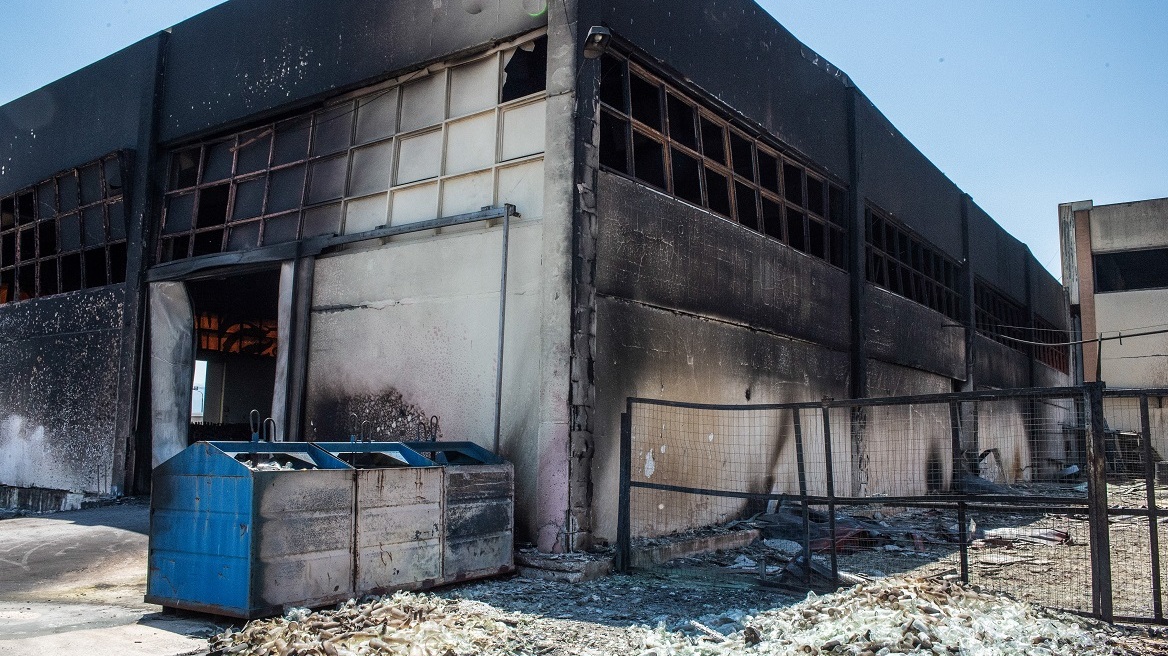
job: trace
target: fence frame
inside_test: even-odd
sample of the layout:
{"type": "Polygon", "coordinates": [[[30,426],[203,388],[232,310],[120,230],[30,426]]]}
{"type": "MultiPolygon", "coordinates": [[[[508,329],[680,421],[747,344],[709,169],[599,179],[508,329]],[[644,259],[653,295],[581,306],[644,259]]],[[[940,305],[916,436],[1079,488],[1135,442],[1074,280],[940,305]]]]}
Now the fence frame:
{"type": "MultiPolygon", "coordinates": [[[[629,397],[621,417],[619,502],[616,550],[617,570],[624,572],[631,570],[631,504],[633,488],[647,489],[761,501],[791,501],[801,504],[804,530],[803,557],[810,561],[809,509],[812,505],[828,507],[829,533],[835,535],[836,506],[872,505],[874,498],[837,496],[834,485],[830,409],[848,409],[852,412],[873,407],[918,404],[947,404],[950,411],[954,470],[958,469],[961,440],[961,403],[1018,400],[1073,400],[1083,417],[1086,434],[1086,498],[953,493],[877,498],[881,504],[909,507],[930,507],[956,510],[958,516],[961,581],[969,581],[969,538],[966,517],[967,511],[1001,511],[1022,506],[1031,511],[1087,515],[1089,521],[1092,611],[1090,615],[1109,622],[1118,621],[1166,623],[1161,600],[1158,524],[1160,517],[1168,517],[1168,511],[1158,508],[1155,498],[1155,468],[1150,438],[1149,396],[1168,396],[1168,389],[1107,390],[1102,382],[1073,387],[1027,388],[846,400],[825,399],[821,401],[774,404],[707,404],[629,397]],[[791,410],[798,472],[799,494],[752,493],[697,488],[632,480],[632,415],[637,404],[700,410],[755,411],[791,410]],[[1106,425],[1103,398],[1135,398],[1139,400],[1147,508],[1109,508],[1107,496],[1106,425]],[[1148,516],[1153,602],[1153,617],[1117,617],[1114,613],[1109,516],[1148,516]],[[808,494],[804,431],[801,424],[802,411],[822,411],[825,455],[826,496],[808,494]]],[[[838,583],[837,547],[832,539],[831,574],[838,583]]],[[[807,575],[810,584],[810,568],[804,568],[807,575]]]]}

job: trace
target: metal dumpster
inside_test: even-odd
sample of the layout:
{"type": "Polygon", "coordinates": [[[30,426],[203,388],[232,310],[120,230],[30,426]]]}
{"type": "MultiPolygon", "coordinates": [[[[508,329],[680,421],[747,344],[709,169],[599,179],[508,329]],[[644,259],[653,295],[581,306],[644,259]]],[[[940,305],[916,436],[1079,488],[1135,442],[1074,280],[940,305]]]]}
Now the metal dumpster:
{"type": "Polygon", "coordinates": [[[513,466],[498,456],[471,442],[404,442],[405,446],[426,456],[443,467],[444,509],[443,584],[506,573],[513,571],[514,481],[513,466]]]}
{"type": "Polygon", "coordinates": [[[157,467],[153,473],[147,602],[169,607],[249,619],[279,613],[287,606],[323,606],[353,597],[354,470],[339,459],[307,443],[228,442],[201,442],[186,449],[157,467]]]}
{"type": "Polygon", "coordinates": [[[313,444],[357,469],[355,476],[354,590],[359,594],[380,594],[391,590],[428,588],[442,583],[444,516],[443,509],[444,473],[441,467],[400,443],[392,442],[355,442],[318,442],[313,444]]]}

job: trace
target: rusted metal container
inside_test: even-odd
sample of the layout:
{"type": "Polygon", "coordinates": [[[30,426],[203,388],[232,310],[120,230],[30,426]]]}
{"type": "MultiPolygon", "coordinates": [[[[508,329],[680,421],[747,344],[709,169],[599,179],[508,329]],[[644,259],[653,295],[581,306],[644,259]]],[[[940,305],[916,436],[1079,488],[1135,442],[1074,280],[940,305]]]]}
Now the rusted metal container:
{"type": "Polygon", "coordinates": [[[388,442],[319,442],[314,444],[357,470],[355,476],[354,590],[361,594],[377,594],[400,589],[421,589],[440,584],[443,578],[444,512],[444,469],[400,443],[388,442]]]}
{"type": "Polygon", "coordinates": [[[146,602],[170,607],[247,619],[280,613],[287,606],[323,606],[353,597],[354,469],[329,454],[305,443],[205,442],[192,445],[154,470],[146,602]]]}
{"type": "Polygon", "coordinates": [[[507,573],[514,571],[513,551],[514,533],[514,467],[498,456],[470,442],[406,442],[406,446],[428,457],[443,467],[444,513],[443,584],[507,573]]]}

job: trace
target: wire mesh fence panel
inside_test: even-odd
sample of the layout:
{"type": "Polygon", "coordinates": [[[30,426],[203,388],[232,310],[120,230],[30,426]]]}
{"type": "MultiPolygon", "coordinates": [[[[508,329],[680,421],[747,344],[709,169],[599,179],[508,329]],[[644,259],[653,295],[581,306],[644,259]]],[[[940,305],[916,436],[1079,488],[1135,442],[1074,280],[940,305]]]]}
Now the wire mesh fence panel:
{"type": "Polygon", "coordinates": [[[969,581],[986,589],[1008,594],[1014,598],[1045,606],[1086,613],[1092,612],[1092,569],[1087,515],[1045,511],[1019,507],[1010,509],[994,508],[969,513],[974,525],[969,553],[969,581]]]}
{"type": "Polygon", "coordinates": [[[1147,395],[1111,395],[1103,405],[1101,387],[1036,389],[761,406],[720,406],[631,399],[623,430],[622,485],[624,540],[617,548],[626,564],[705,572],[704,577],[752,578],[762,586],[826,588],[886,575],[953,576],[1039,605],[1108,617],[1162,619],[1159,510],[1168,500],[1148,497],[1146,487],[1159,459],[1155,445],[1168,438],[1149,427],[1168,427],[1168,410],[1149,418],[1147,395]],[[1107,414],[1108,428],[1099,429],[1099,416],[1107,414]]]}

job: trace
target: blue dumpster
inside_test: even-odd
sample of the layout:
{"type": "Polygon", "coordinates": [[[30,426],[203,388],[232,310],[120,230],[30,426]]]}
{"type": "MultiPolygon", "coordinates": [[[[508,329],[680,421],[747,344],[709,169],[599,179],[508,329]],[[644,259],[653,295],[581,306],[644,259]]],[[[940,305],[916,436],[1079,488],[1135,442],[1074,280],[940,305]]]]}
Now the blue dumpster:
{"type": "Polygon", "coordinates": [[[202,442],[189,447],[162,464],[153,472],[147,602],[169,607],[248,619],[282,612],[287,606],[323,606],[353,597],[354,470],[344,462],[308,443],[202,442]]]}

